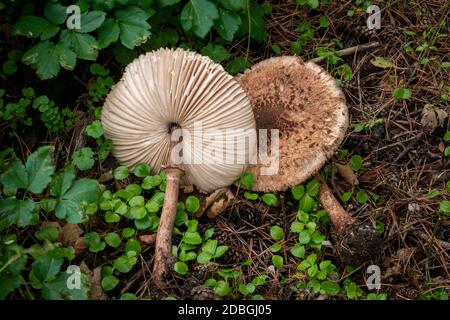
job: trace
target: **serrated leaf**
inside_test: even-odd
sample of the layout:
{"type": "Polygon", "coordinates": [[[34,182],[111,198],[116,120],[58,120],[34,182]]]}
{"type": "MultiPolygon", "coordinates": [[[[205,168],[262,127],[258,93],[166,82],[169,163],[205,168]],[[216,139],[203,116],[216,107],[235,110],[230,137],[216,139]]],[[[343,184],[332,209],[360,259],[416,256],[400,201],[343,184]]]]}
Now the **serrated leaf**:
{"type": "Polygon", "coordinates": [[[54,24],[59,25],[65,22],[67,17],[67,13],[66,11],[67,7],[62,5],[58,3],[54,3],[48,2],[45,7],[44,10],[44,16],[54,24]]]}
{"type": "Polygon", "coordinates": [[[54,179],[51,186],[51,194],[56,197],[60,197],[68,191],[72,184],[75,177],[75,173],[73,165],[68,165],[64,170],[64,171],[58,174],[54,179]]]}
{"type": "Polygon", "coordinates": [[[18,22],[13,26],[12,30],[12,34],[17,35],[21,35],[25,36],[29,38],[35,38],[40,37],[41,40],[47,40],[56,35],[59,31],[59,27],[58,27],[44,18],[36,16],[29,15],[19,18],[18,22]]]}
{"type": "Polygon", "coordinates": [[[214,45],[210,42],[209,44],[202,48],[200,52],[204,55],[210,57],[214,62],[219,63],[229,58],[229,53],[223,46],[219,45],[214,45]]]}
{"type": "Polygon", "coordinates": [[[65,30],[61,32],[60,38],[60,42],[62,43],[70,49],[76,54],[78,58],[86,60],[90,60],[94,61],[97,59],[98,51],[98,44],[95,38],[89,34],[85,34],[79,33],[75,31],[69,30],[65,30]]]}
{"type": "Polygon", "coordinates": [[[100,28],[97,30],[98,36],[97,40],[99,49],[103,49],[107,47],[118,40],[120,35],[120,28],[118,23],[115,19],[111,18],[107,18],[100,28]]]}
{"type": "Polygon", "coordinates": [[[115,15],[119,23],[120,29],[120,41],[126,48],[130,49],[134,49],[135,46],[139,46],[143,43],[147,41],[151,34],[150,32],[151,26],[146,22],[149,16],[145,11],[137,7],[132,6],[127,8],[116,11],[115,15]]]}
{"type": "Polygon", "coordinates": [[[91,124],[87,126],[85,131],[87,135],[93,138],[97,139],[101,137],[104,133],[104,131],[101,123],[100,120],[94,120],[91,124]]]}
{"type": "Polygon", "coordinates": [[[224,39],[230,42],[232,41],[235,34],[237,32],[242,21],[239,15],[233,12],[228,11],[221,8],[219,10],[219,18],[215,23],[215,27],[220,36],[224,39]]]}
{"type": "Polygon", "coordinates": [[[15,224],[20,227],[24,227],[30,225],[33,219],[33,212],[35,208],[35,203],[30,199],[21,200],[15,199],[2,199],[0,202],[0,217],[6,219],[7,227],[13,224],[15,224]]]}
{"type": "Polygon", "coordinates": [[[84,171],[84,170],[88,170],[92,168],[95,162],[93,158],[94,153],[90,147],[86,147],[74,152],[72,156],[72,160],[75,166],[81,170],[84,171]]]}
{"type": "MultiPolygon", "coordinates": [[[[43,80],[49,79],[57,75],[60,69],[60,60],[61,52],[60,47],[52,42],[48,41],[44,41],[37,44],[24,53],[22,60],[23,64],[32,65],[36,70],[37,75],[43,80]]],[[[67,52],[63,51],[63,54],[67,54],[67,52]]],[[[64,61],[66,59],[61,59],[64,61]]],[[[67,59],[67,56],[64,57],[67,59]]]]}
{"type": "Polygon", "coordinates": [[[27,190],[28,190],[34,193],[39,193],[43,192],[48,185],[54,172],[54,168],[53,161],[50,151],[52,150],[52,147],[41,147],[36,151],[29,156],[25,164],[25,169],[26,167],[28,177],[28,181],[27,190]]]}
{"type": "Polygon", "coordinates": [[[3,186],[5,194],[11,195],[15,195],[18,189],[25,189],[28,184],[28,175],[24,165],[23,165],[21,161],[14,161],[8,168],[0,177],[0,181],[3,186]]]}
{"type": "Polygon", "coordinates": [[[210,30],[214,24],[214,20],[219,17],[218,11],[216,5],[210,1],[206,0],[190,0],[184,7],[181,13],[180,17],[182,28],[186,31],[190,31],[199,37],[203,39],[210,30]]]}
{"type": "Polygon", "coordinates": [[[101,26],[105,19],[106,13],[102,11],[98,11],[94,10],[95,11],[85,12],[80,15],[80,29],[76,29],[76,32],[83,33],[88,33],[93,31],[97,29],[101,26]]]}

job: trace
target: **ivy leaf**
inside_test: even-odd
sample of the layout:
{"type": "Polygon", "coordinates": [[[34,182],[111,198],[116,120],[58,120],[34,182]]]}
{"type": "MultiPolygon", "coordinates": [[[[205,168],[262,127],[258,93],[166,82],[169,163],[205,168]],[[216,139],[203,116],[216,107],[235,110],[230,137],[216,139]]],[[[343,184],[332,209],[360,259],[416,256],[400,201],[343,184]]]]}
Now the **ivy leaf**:
{"type": "Polygon", "coordinates": [[[88,33],[93,31],[97,29],[102,25],[105,20],[106,13],[102,11],[95,11],[94,9],[94,11],[82,13],[80,16],[80,29],[76,30],[76,32],[83,33],[88,33]]]}
{"type": "Polygon", "coordinates": [[[60,28],[53,24],[44,18],[30,15],[19,18],[17,23],[13,26],[12,30],[12,34],[17,35],[21,35],[25,36],[29,38],[35,38],[40,37],[41,40],[47,40],[56,35],[60,28]]]}
{"type": "Polygon", "coordinates": [[[181,13],[180,17],[182,28],[186,31],[191,31],[199,37],[204,38],[214,24],[214,20],[218,18],[219,16],[217,8],[215,4],[207,0],[190,0],[184,7],[181,13]]]}
{"type": "Polygon", "coordinates": [[[107,47],[112,43],[116,42],[119,38],[120,34],[120,28],[118,23],[115,19],[111,18],[109,18],[105,20],[105,21],[97,31],[98,35],[97,42],[98,40],[98,45],[99,49],[103,49],[107,47]]]}
{"type": "Polygon", "coordinates": [[[92,168],[95,162],[93,158],[94,153],[90,147],[85,147],[73,153],[72,158],[72,160],[76,167],[83,171],[88,170],[92,168]]]}
{"type": "Polygon", "coordinates": [[[219,45],[214,45],[210,42],[209,44],[202,48],[201,51],[202,54],[207,56],[211,58],[214,62],[219,63],[225,60],[229,57],[229,53],[223,46],[219,45]]]}
{"type": "Polygon", "coordinates": [[[35,208],[35,203],[30,199],[21,200],[15,199],[2,199],[0,202],[0,216],[6,220],[6,226],[8,227],[14,224],[20,227],[24,227],[32,224],[33,218],[33,212],[35,208]]]}
{"type": "Polygon", "coordinates": [[[75,53],[78,58],[86,60],[90,60],[94,61],[97,59],[98,51],[98,44],[94,37],[88,34],[77,33],[77,32],[70,30],[63,30],[60,35],[60,42],[64,44],[75,53]]]}
{"type": "Polygon", "coordinates": [[[233,40],[234,35],[238,30],[241,23],[241,17],[236,13],[232,12],[219,8],[219,18],[216,22],[215,28],[221,37],[226,40],[230,42],[233,40]]]}
{"type": "Polygon", "coordinates": [[[132,6],[124,9],[118,10],[114,13],[117,19],[120,27],[120,39],[122,44],[129,49],[134,49],[135,46],[139,46],[147,40],[151,34],[150,30],[151,26],[146,22],[149,16],[145,11],[137,7],[132,6]]]}
{"type": "Polygon", "coordinates": [[[58,3],[54,3],[48,2],[45,7],[44,10],[44,16],[54,24],[59,25],[65,22],[67,17],[66,6],[64,6],[58,3]]]}

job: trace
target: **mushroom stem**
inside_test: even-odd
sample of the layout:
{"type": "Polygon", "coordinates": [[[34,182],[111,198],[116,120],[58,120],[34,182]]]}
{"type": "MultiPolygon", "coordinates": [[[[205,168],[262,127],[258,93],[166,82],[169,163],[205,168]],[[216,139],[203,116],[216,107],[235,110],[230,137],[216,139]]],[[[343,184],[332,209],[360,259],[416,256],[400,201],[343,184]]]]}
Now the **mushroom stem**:
{"type": "Polygon", "coordinates": [[[155,283],[159,288],[163,288],[166,285],[164,280],[169,271],[170,263],[171,251],[172,233],[177,211],[177,207],[179,188],[179,183],[180,179],[183,174],[183,170],[173,167],[166,168],[166,188],[164,202],[161,215],[156,239],[153,271],[152,276],[155,283]]]}
{"type": "Polygon", "coordinates": [[[334,227],[338,233],[342,233],[346,225],[355,223],[355,219],[349,215],[332,193],[329,188],[327,184],[318,173],[315,178],[320,182],[320,187],[319,198],[323,207],[327,212],[334,227]]]}

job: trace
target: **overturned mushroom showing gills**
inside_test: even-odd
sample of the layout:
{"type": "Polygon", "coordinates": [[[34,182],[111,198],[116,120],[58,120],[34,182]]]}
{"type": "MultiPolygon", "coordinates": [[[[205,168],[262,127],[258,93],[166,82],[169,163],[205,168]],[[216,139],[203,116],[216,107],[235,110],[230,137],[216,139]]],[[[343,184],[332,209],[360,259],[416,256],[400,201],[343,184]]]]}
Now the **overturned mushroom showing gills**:
{"type": "MultiPolygon", "coordinates": [[[[311,62],[304,63],[299,57],[283,56],[265,60],[254,66],[238,78],[250,99],[255,116],[257,129],[279,129],[279,156],[270,153],[270,146],[268,150],[273,162],[279,161],[279,170],[277,174],[267,175],[261,173],[268,167],[260,162],[248,168],[257,178],[253,186],[254,191],[281,191],[300,183],[315,175],[321,183],[320,201],[328,213],[339,238],[335,246],[339,257],[346,262],[352,263],[364,261],[377,254],[381,248],[381,238],[369,224],[360,225],[341,206],[318,173],[321,168],[337,149],[344,137],[348,124],[348,111],[343,94],[336,84],[335,79],[322,68],[311,62]]],[[[273,145],[273,137],[268,133],[273,145]]]]}
{"type": "Polygon", "coordinates": [[[113,154],[119,162],[132,168],[139,163],[148,163],[156,173],[165,168],[167,181],[165,198],[156,241],[153,274],[154,281],[160,288],[165,286],[164,278],[169,270],[171,258],[171,239],[177,204],[179,182],[197,186],[200,190],[208,192],[232,184],[246,168],[245,161],[224,161],[237,154],[249,160],[250,151],[245,141],[249,130],[255,130],[255,122],[250,103],[245,93],[237,81],[209,58],[181,49],[173,50],[161,49],[141,56],[128,65],[122,78],[113,88],[107,97],[102,112],[102,122],[106,137],[113,141],[113,154]],[[232,148],[225,147],[226,143],[232,141],[232,148]]]}

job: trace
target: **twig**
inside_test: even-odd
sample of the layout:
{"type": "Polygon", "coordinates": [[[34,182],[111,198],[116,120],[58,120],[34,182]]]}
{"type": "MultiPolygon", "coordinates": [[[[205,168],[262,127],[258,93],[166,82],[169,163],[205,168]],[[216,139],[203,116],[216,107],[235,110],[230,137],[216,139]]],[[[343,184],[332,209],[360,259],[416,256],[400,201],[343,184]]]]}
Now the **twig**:
{"type": "Polygon", "coordinates": [[[394,164],[399,162],[417,143],[424,135],[424,132],[420,132],[420,133],[415,136],[417,137],[414,137],[414,141],[413,141],[406,147],[404,149],[397,157],[394,161],[394,164]]]}
{"type": "MultiPolygon", "coordinates": [[[[373,43],[364,44],[351,47],[337,51],[338,56],[345,56],[350,55],[357,52],[367,51],[367,50],[375,48],[381,45],[380,44],[379,42],[371,42],[373,43]]],[[[323,61],[327,57],[320,56],[322,57],[317,57],[309,60],[309,62],[319,63],[323,61]]]]}

